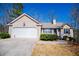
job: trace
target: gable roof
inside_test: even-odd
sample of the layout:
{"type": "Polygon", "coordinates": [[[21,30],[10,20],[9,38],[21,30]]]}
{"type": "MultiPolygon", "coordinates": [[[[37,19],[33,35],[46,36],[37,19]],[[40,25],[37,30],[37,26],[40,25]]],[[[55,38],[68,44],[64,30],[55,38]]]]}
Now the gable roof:
{"type": "Polygon", "coordinates": [[[42,28],[59,28],[64,24],[62,23],[58,23],[54,24],[50,23],[42,23],[42,28]]]}
{"type": "Polygon", "coordinates": [[[74,28],[70,25],[68,24],[64,24],[60,27],[65,27],[63,26],[68,25],[70,28],[74,28]]]}
{"type": "Polygon", "coordinates": [[[32,20],[33,21],[37,23],[37,24],[41,24],[39,22],[30,16],[24,13],[12,21],[8,24],[6,25],[11,25],[12,24],[24,16],[26,16],[32,20]]]}
{"type": "Polygon", "coordinates": [[[24,13],[12,21],[8,24],[6,25],[11,25],[18,20],[24,16],[26,16],[32,20],[33,21],[37,23],[37,25],[42,25],[42,28],[61,28],[65,25],[66,25],[70,26],[71,29],[73,27],[71,26],[70,25],[57,22],[56,24],[48,23],[41,23],[39,22],[35,19],[28,15],[24,13]]]}

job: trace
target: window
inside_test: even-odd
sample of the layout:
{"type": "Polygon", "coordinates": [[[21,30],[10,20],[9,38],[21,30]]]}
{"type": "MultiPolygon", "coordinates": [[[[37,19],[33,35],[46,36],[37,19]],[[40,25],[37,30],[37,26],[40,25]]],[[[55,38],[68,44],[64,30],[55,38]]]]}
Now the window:
{"type": "Polygon", "coordinates": [[[43,29],[43,33],[52,33],[52,30],[50,29],[43,29]]]}
{"type": "Polygon", "coordinates": [[[70,34],[70,29],[64,29],[64,34],[70,34]]]}

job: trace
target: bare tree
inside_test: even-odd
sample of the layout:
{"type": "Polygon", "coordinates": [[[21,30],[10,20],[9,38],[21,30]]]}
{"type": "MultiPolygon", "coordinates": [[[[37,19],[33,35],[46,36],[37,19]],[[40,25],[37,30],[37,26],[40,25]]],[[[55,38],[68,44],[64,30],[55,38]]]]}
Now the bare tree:
{"type": "Polygon", "coordinates": [[[32,8],[31,10],[29,9],[31,15],[32,15],[34,16],[30,16],[32,17],[40,22],[42,17],[42,16],[36,9],[32,8]],[[35,11],[35,12],[34,13],[34,11],[35,11]]]}
{"type": "Polygon", "coordinates": [[[74,37],[76,38],[76,42],[79,42],[79,36],[78,38],[79,34],[79,4],[73,4],[73,8],[71,13],[72,17],[73,22],[74,21],[72,25],[73,25],[74,29],[74,37]]]}
{"type": "MultiPolygon", "coordinates": [[[[1,24],[5,27],[6,25],[8,23],[15,19],[15,18],[21,14],[22,14],[23,6],[23,5],[19,3],[13,4],[6,4],[2,3],[4,4],[0,4],[0,13],[2,14],[0,18],[1,24]]],[[[5,31],[6,29],[4,27],[5,31]]]]}

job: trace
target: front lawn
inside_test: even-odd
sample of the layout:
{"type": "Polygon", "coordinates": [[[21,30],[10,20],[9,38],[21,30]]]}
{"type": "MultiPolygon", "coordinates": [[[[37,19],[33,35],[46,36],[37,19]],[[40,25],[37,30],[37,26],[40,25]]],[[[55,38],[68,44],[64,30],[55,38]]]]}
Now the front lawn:
{"type": "Polygon", "coordinates": [[[66,44],[68,45],[55,44],[36,44],[33,50],[32,51],[32,55],[35,56],[72,56],[79,55],[79,45],[70,45],[66,44]]]}

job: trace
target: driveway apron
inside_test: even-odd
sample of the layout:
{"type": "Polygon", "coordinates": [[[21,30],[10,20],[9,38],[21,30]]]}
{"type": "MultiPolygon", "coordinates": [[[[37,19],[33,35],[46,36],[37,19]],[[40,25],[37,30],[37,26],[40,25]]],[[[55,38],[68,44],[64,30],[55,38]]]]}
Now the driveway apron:
{"type": "Polygon", "coordinates": [[[32,39],[8,39],[4,40],[0,40],[0,56],[31,56],[32,52],[32,47],[33,49],[34,44],[36,41],[32,39]]]}

